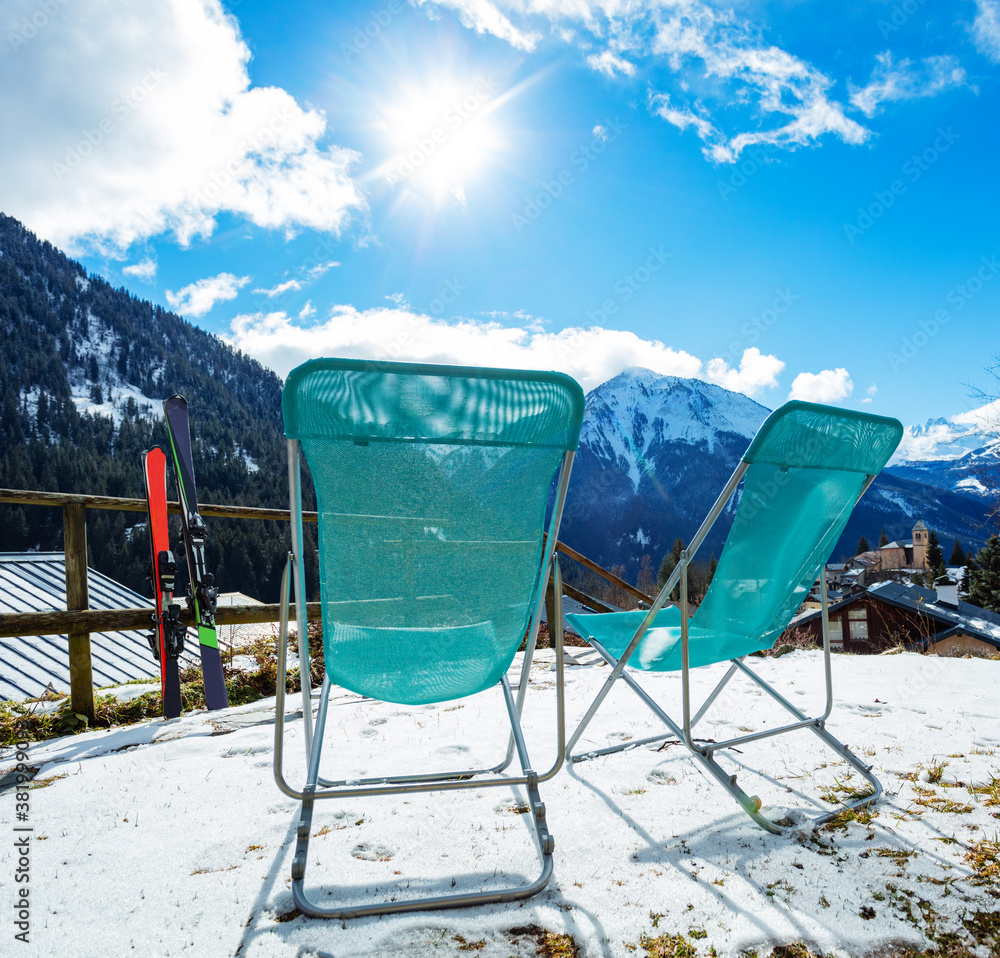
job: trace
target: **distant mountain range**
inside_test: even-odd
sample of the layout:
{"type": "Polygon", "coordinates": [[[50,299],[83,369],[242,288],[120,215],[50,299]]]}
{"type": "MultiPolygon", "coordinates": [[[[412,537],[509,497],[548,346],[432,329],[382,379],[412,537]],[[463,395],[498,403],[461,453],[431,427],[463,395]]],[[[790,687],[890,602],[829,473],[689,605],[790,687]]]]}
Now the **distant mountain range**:
{"type": "MultiPolygon", "coordinates": [[[[200,501],[287,508],[286,462],[280,410],[281,380],[258,363],[172,313],[112,287],[7,216],[0,215],[0,487],[142,497],[140,453],[153,444],[167,444],[159,403],[174,392],[185,394],[190,405],[200,501]]],[[[677,537],[689,540],[769,410],[745,396],[699,381],[664,376],[634,367],[591,391],[560,537],[606,567],[621,565],[633,583],[646,555],[654,571],[677,537]]],[[[982,543],[986,501],[972,481],[983,467],[1000,461],[996,445],[954,459],[903,462],[883,472],[855,511],[834,555],[852,555],[862,533],[874,546],[883,528],[890,539],[907,538],[917,517],[937,532],[947,554],[955,537],[968,549],[982,543]]],[[[222,589],[274,601],[288,541],[286,523],[223,522],[209,520],[209,562],[222,589]]],[[[144,594],[148,549],[139,514],[90,512],[87,524],[92,566],[144,594]]],[[[61,548],[61,519],[56,509],[0,507],[5,551],[61,548]]],[[[720,553],[731,515],[726,515],[706,543],[703,558],[720,553]]]]}
{"type": "MultiPolygon", "coordinates": [[[[630,368],[587,395],[586,415],[560,538],[605,566],[624,565],[627,579],[635,580],[643,555],[650,555],[655,567],[677,537],[689,541],[770,410],[745,396],[702,381],[663,376],[644,368],[630,368]]],[[[862,533],[874,546],[883,528],[890,539],[908,539],[914,522],[922,517],[948,550],[956,537],[966,549],[984,543],[984,499],[962,488],[948,488],[949,477],[933,463],[907,463],[883,472],[856,508],[833,555],[852,556],[862,533]],[[913,475],[923,465],[923,478],[913,475]]],[[[732,516],[732,505],[707,539],[700,556],[706,561],[712,552],[719,556],[732,516]]]]}

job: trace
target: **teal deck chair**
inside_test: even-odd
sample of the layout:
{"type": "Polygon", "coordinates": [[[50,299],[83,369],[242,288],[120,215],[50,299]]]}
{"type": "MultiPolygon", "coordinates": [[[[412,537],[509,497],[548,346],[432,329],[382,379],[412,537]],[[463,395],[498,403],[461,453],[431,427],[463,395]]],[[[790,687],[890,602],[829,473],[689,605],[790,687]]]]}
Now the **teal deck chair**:
{"type": "MultiPolygon", "coordinates": [[[[573,762],[677,736],[704,770],[727,790],[762,828],[777,834],[784,829],[761,814],[761,799],[746,794],[718,763],[716,753],[756,740],[808,728],[870,782],[872,793],[846,804],[856,808],[876,802],[883,788],[868,766],[825,729],[833,704],[825,564],[859,499],[893,454],[903,432],[897,420],[793,400],[769,415],[649,610],[597,615],[567,615],[567,619],[612,666],[610,675],[567,744],[567,758],[573,762]],[[826,707],[821,715],[809,718],[761,678],[743,661],[748,654],[773,647],[819,576],[821,584],[826,707]],[[776,700],[795,719],[791,723],[714,743],[696,742],[691,733],[733,676],[741,672],[776,700]],[[573,755],[572,750],[618,679],[623,680],[668,728],[670,733],[573,755]],[[687,576],[692,557],[743,481],[733,523],[708,592],[691,618],[687,606],[687,576]],[[682,672],[682,720],[678,725],[626,669],[682,672]],[[695,714],[691,715],[690,668],[729,661],[728,670],[695,714]],[[681,607],[664,605],[679,583],[681,607]]],[[[814,817],[816,825],[828,821],[842,809],[814,817]]]]}
{"type": "MultiPolygon", "coordinates": [[[[554,549],[585,405],[581,386],[564,374],[317,358],[291,370],[281,401],[289,456],[292,546],[281,589],[274,769],[279,789],[301,802],[292,872],[292,895],[299,910],[312,916],[343,918],[518,900],[539,892],[551,877],[553,844],[537,787],[561,768],[565,746],[561,627],[557,627],[557,755],[551,768],[539,774],[531,766],[520,722],[549,574],[560,580],[554,549]],[[530,805],[529,821],[542,869],[536,880],[507,887],[403,900],[343,903],[327,888],[330,905],[307,896],[304,879],[315,802],[325,799],[492,787],[524,786],[530,805]],[[359,779],[320,777],[320,761],[331,685],[382,701],[412,705],[439,703],[500,687],[511,726],[505,755],[491,768],[429,770],[359,779]],[[320,594],[325,671],[314,728],[309,687],[303,686],[303,721],[308,764],[304,787],[289,786],[283,770],[284,708],[289,600],[293,582],[299,638],[306,636],[300,450],[308,466],[317,497],[320,594]],[[516,700],[506,674],[527,635],[526,651],[516,700]],[[504,773],[517,750],[521,774],[504,773]]],[[[308,643],[297,642],[301,676],[309,676],[308,643]]]]}

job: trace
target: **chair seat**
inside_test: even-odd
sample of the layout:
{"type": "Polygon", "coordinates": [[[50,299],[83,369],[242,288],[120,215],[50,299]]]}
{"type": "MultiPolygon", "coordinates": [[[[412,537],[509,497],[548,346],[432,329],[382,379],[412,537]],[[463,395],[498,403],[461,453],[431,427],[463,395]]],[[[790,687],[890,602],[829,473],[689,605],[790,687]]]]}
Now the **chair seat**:
{"type": "Polygon", "coordinates": [[[445,627],[376,627],[351,625],[334,621],[329,624],[330,640],[327,644],[327,669],[333,683],[362,695],[399,704],[419,705],[446,701],[480,692],[497,684],[512,662],[517,649],[517,642],[501,644],[491,621],[445,627]]]}
{"type": "MultiPolygon", "coordinates": [[[[682,669],[680,611],[675,605],[660,611],[627,662],[630,667],[646,671],[678,671],[682,669]]],[[[592,615],[568,613],[565,617],[575,630],[585,637],[594,639],[617,659],[622,656],[646,614],[643,610],[592,615]]],[[[733,633],[715,631],[688,625],[690,668],[740,657],[773,645],[775,637],[761,639],[733,633]]]]}

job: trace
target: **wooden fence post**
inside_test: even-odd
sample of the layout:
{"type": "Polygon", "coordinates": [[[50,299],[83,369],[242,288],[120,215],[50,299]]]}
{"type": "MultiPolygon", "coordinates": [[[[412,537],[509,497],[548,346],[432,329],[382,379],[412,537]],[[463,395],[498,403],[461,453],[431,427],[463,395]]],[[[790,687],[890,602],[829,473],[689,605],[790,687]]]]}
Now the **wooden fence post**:
{"type": "MultiPolygon", "coordinates": [[[[65,565],[67,611],[88,610],[89,602],[85,507],[82,503],[67,503],[63,506],[65,565]]],[[[94,721],[94,703],[90,632],[68,634],[71,696],[71,707],[73,712],[86,715],[90,723],[94,721]]]]}
{"type": "Polygon", "coordinates": [[[556,630],[558,627],[555,621],[555,608],[554,585],[555,580],[554,571],[551,571],[547,585],[545,598],[546,618],[548,626],[549,640],[549,648],[556,648],[556,630]]]}

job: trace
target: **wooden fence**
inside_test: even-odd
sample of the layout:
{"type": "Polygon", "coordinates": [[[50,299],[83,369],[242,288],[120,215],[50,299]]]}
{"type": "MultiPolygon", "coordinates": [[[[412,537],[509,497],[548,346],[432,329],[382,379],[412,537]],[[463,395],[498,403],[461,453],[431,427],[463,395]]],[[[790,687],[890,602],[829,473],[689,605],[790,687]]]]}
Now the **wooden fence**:
{"type": "MultiPolygon", "coordinates": [[[[89,610],[87,547],[85,518],[87,508],[147,513],[146,500],[125,498],[4,489],[0,489],[0,503],[61,508],[63,513],[66,592],[66,610],[24,613],[0,613],[0,637],[68,634],[71,696],[72,711],[94,718],[94,704],[90,636],[92,632],[145,629],[150,626],[151,608],[89,610]]],[[[277,622],[280,616],[279,603],[218,607],[215,618],[218,625],[277,622]]],[[[254,507],[205,504],[198,507],[202,517],[290,521],[290,511],[254,507]]],[[[643,603],[651,603],[650,597],[560,541],[556,549],[643,603]]],[[[564,583],[564,593],[598,611],[612,611],[607,605],[564,583]]],[[[320,620],[320,602],[308,602],[306,607],[308,621],[320,620]]],[[[181,623],[193,625],[187,609],[182,606],[181,623]]],[[[168,502],[168,513],[180,514],[179,502],[168,502]]],[[[303,521],[316,523],[316,512],[303,512],[303,521]]],[[[289,610],[289,621],[296,619],[294,602],[289,610]]],[[[551,581],[548,602],[550,621],[552,617],[551,581]]]]}

